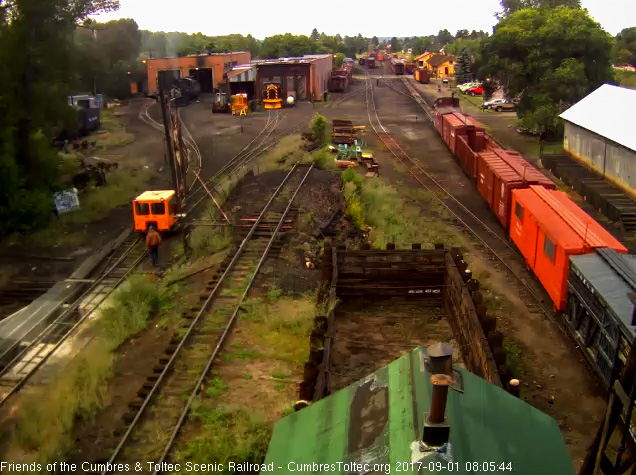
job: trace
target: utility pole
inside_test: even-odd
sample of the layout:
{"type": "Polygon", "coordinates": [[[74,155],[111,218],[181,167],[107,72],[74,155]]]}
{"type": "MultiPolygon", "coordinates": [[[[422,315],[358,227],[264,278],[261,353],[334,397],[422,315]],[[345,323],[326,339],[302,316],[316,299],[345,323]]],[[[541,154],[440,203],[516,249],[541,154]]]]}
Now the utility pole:
{"type": "Polygon", "coordinates": [[[170,167],[174,189],[179,199],[181,198],[181,192],[177,178],[177,173],[175,160],[171,136],[171,127],[166,104],[166,100],[163,89],[160,86],[159,91],[159,96],[160,100],[165,133],[166,151],[170,167]]]}

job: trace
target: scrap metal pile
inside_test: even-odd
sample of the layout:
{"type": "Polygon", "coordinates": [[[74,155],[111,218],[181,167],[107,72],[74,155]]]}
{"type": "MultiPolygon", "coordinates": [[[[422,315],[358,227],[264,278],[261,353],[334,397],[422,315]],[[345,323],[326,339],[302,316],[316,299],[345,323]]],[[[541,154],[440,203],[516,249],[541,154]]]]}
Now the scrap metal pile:
{"type": "Polygon", "coordinates": [[[379,166],[372,153],[363,150],[366,144],[362,137],[366,130],[366,126],[355,126],[351,120],[332,119],[332,143],[329,147],[330,152],[336,154],[335,163],[340,168],[351,168],[360,165],[365,165],[367,169],[366,177],[372,177],[379,176],[379,166]]]}

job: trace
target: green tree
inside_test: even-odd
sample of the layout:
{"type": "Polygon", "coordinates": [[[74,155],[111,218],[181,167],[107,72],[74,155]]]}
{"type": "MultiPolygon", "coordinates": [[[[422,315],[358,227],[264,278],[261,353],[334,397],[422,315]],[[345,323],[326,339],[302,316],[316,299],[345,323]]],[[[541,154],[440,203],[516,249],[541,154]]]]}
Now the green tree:
{"type": "Polygon", "coordinates": [[[630,27],[622,30],[616,37],[613,54],[613,60],[615,64],[628,63],[636,67],[636,27],[630,27]]]}
{"type": "Polygon", "coordinates": [[[522,124],[529,128],[543,128],[547,131],[560,132],[558,114],[604,83],[613,79],[611,64],[612,38],[583,10],[557,6],[556,8],[524,9],[514,13],[500,21],[493,35],[485,40],[481,57],[486,58],[483,72],[498,80],[503,87],[507,97],[520,99],[517,111],[522,124]]]}
{"type": "Polygon", "coordinates": [[[503,12],[497,14],[496,16],[501,19],[517,11],[527,8],[555,8],[559,6],[562,6],[575,9],[580,9],[581,7],[580,0],[501,0],[500,2],[503,9],[503,12]]]}
{"type": "Polygon", "coordinates": [[[446,29],[442,30],[441,29],[435,39],[435,43],[438,48],[442,48],[447,45],[453,42],[454,38],[452,34],[446,29]]]}
{"type": "Polygon", "coordinates": [[[319,40],[320,37],[319,34],[318,30],[315,28],[314,28],[311,33],[310,38],[315,41],[319,40]]]}
{"type": "Polygon", "coordinates": [[[468,82],[472,79],[472,61],[469,53],[466,48],[463,48],[457,58],[455,68],[455,76],[457,84],[462,84],[468,82]]]}
{"type": "Polygon", "coordinates": [[[396,37],[392,37],[391,40],[390,45],[391,43],[391,51],[394,52],[398,52],[402,50],[402,46],[400,40],[396,37]]]}
{"type": "Polygon", "coordinates": [[[371,42],[374,46],[378,46],[379,44],[379,40],[377,36],[373,36],[371,40],[371,42]]]}
{"type": "Polygon", "coordinates": [[[326,126],[327,122],[325,117],[319,114],[315,114],[315,115],[311,122],[310,129],[314,136],[316,140],[318,140],[324,144],[326,139],[326,126]]]}
{"type": "Polygon", "coordinates": [[[334,55],[333,60],[333,68],[336,69],[340,67],[342,65],[345,58],[345,55],[342,53],[338,53],[334,55]]]}
{"type": "Polygon", "coordinates": [[[4,93],[0,99],[0,223],[0,235],[40,226],[52,215],[53,200],[50,193],[57,186],[57,155],[50,145],[57,125],[73,119],[67,104],[67,96],[73,89],[73,33],[76,26],[93,14],[118,8],[118,2],[105,0],[15,0],[0,3],[0,60],[13,66],[0,72],[0,79],[4,93]]]}

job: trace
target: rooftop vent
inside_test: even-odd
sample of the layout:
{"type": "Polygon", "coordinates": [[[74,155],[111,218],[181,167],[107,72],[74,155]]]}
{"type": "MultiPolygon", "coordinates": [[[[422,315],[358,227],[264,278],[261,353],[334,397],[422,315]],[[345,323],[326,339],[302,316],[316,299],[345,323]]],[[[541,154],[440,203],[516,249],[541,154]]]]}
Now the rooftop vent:
{"type": "Polygon", "coordinates": [[[427,447],[440,447],[449,441],[450,429],[449,419],[446,415],[446,406],[449,386],[453,383],[453,378],[446,374],[433,374],[430,380],[432,384],[432,391],[430,412],[425,414],[424,421],[424,426],[422,438],[422,443],[427,447]]]}

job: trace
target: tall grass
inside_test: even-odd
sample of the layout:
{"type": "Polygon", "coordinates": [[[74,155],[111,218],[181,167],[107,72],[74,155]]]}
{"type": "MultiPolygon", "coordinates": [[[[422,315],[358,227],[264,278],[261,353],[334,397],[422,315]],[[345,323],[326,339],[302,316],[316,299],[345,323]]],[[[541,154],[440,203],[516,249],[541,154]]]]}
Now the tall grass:
{"type": "Polygon", "coordinates": [[[190,244],[192,248],[192,254],[195,259],[219,252],[230,246],[232,242],[232,234],[229,228],[224,227],[202,226],[194,229],[190,238],[190,244]]]}
{"type": "Polygon", "coordinates": [[[384,248],[389,242],[407,244],[417,242],[426,247],[432,247],[437,241],[455,245],[460,243],[457,233],[445,220],[447,215],[432,195],[419,192],[418,197],[428,205],[426,209],[411,205],[404,201],[397,190],[379,178],[363,180],[358,176],[345,186],[345,197],[347,192],[346,187],[355,181],[363,184],[359,187],[360,202],[364,222],[371,227],[370,238],[375,247],[384,248]]]}
{"type": "Polygon", "coordinates": [[[277,145],[262,156],[258,161],[258,173],[263,173],[278,169],[285,168],[290,164],[302,158],[305,152],[301,147],[303,142],[300,135],[292,135],[281,138],[277,145]]]}
{"type": "Polygon", "coordinates": [[[101,132],[96,134],[96,148],[103,149],[126,145],[133,142],[135,138],[133,134],[127,132],[125,127],[120,119],[115,114],[113,110],[103,110],[100,112],[101,132]]]}
{"type": "Polygon", "coordinates": [[[3,459],[44,464],[61,460],[74,444],[72,433],[74,422],[78,419],[90,417],[106,404],[107,382],[112,373],[113,351],[130,338],[145,328],[153,315],[169,307],[173,296],[146,276],[132,276],[113,296],[108,306],[101,311],[93,330],[95,336],[86,347],[45,386],[35,388],[18,402],[19,412],[3,459]]]}
{"type": "Polygon", "coordinates": [[[194,403],[190,415],[191,420],[199,422],[206,429],[184,449],[177,454],[178,460],[204,460],[208,462],[223,463],[224,471],[203,471],[199,473],[221,473],[225,474],[234,473],[229,471],[227,462],[242,463],[240,462],[260,463],[265,456],[270,436],[270,430],[268,424],[251,413],[244,410],[232,410],[224,407],[220,407],[212,401],[194,403]]]}

